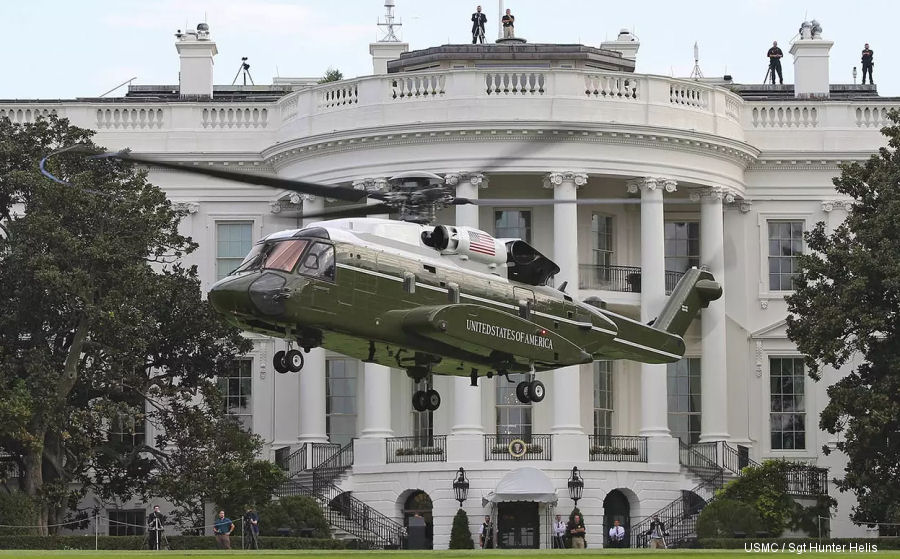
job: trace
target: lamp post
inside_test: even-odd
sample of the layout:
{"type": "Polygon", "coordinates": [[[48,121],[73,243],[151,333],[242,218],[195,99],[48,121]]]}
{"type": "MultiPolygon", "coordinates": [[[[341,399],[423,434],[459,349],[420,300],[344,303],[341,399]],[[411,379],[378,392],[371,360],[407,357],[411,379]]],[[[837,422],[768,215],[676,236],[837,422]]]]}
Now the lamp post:
{"type": "Polygon", "coordinates": [[[584,482],[578,471],[578,467],[573,467],[571,475],[568,481],[568,487],[570,498],[575,502],[575,506],[577,507],[577,503],[582,497],[584,486],[584,482]]]}
{"type": "Polygon", "coordinates": [[[460,502],[460,508],[462,507],[463,503],[467,498],[469,487],[469,482],[465,474],[464,468],[460,467],[452,485],[454,490],[456,500],[460,502]]]}

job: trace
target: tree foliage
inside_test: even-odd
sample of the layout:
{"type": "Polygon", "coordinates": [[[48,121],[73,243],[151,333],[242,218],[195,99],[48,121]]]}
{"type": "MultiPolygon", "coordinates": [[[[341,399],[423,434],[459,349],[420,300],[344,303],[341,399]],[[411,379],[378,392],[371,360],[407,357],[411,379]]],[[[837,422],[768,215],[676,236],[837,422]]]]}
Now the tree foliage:
{"type": "Polygon", "coordinates": [[[312,538],[331,538],[329,526],[320,507],[312,498],[304,496],[283,497],[279,501],[274,501],[261,508],[259,512],[260,534],[268,536],[276,536],[279,529],[284,528],[290,529],[296,535],[300,535],[301,530],[312,529],[313,533],[312,538]]]}
{"type": "Polygon", "coordinates": [[[153,447],[130,436],[144,420],[157,427],[181,425],[181,412],[188,408],[208,411],[204,420],[217,424],[223,417],[208,397],[215,389],[211,379],[250,346],[238,331],[219,319],[202,297],[196,269],[178,264],[197,245],[177,231],[181,216],[160,189],[147,182],[146,173],[118,161],[86,159],[82,154],[70,152],[50,160],[51,171],[73,186],[54,183],[38,173],[37,162],[54,149],[80,142],[93,149],[90,131],[70,126],[66,120],[53,117],[19,125],[0,118],[0,423],[0,451],[8,452],[24,471],[20,489],[38,501],[40,524],[55,523],[90,489],[103,500],[148,493],[155,473],[169,468],[172,457],[207,443],[205,439],[182,441],[184,446],[171,445],[178,430],[160,430],[153,447]]]}
{"type": "Polygon", "coordinates": [[[851,516],[855,522],[900,521],[900,410],[900,274],[900,116],[895,110],[890,116],[893,124],[881,130],[889,142],[863,164],[853,163],[843,165],[841,176],[833,179],[837,192],[853,200],[846,220],[830,234],[821,221],[805,236],[809,251],[801,257],[795,293],[789,297],[788,336],[805,355],[810,376],[818,381],[824,367],[840,368],[849,365],[849,372],[827,389],[829,400],[820,417],[819,427],[831,434],[841,434],[835,448],[849,456],[843,478],[836,481],[839,490],[854,492],[858,502],[851,516]]]}
{"type": "Polygon", "coordinates": [[[760,519],[754,507],[749,504],[726,498],[720,498],[712,501],[708,506],[704,507],[697,521],[697,535],[701,538],[732,538],[737,531],[749,536],[755,535],[761,528],[760,519]]]}
{"type": "Polygon", "coordinates": [[[727,484],[716,495],[714,503],[721,499],[735,501],[751,506],[755,512],[762,527],[774,537],[780,536],[786,529],[801,530],[811,534],[815,533],[816,523],[817,516],[829,517],[831,510],[837,504],[834,499],[826,495],[818,496],[816,504],[810,507],[804,507],[788,493],[788,477],[799,468],[806,466],[783,460],[766,460],[761,465],[744,468],[740,476],[727,484]]]}
{"type": "Polygon", "coordinates": [[[333,82],[340,81],[344,79],[344,77],[341,71],[335,68],[329,67],[326,71],[324,75],[318,82],[320,84],[333,82]]]}
{"type": "Polygon", "coordinates": [[[469,520],[467,514],[464,509],[459,508],[453,520],[450,537],[449,549],[474,549],[474,542],[469,525],[469,520]]]}

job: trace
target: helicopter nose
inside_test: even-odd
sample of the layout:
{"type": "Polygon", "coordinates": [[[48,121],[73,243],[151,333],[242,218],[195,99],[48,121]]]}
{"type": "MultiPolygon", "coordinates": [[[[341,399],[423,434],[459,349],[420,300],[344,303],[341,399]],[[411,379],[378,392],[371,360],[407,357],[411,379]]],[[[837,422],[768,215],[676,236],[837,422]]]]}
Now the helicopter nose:
{"type": "Polygon", "coordinates": [[[263,273],[234,278],[227,278],[213,285],[209,293],[208,298],[214,309],[223,314],[238,314],[252,316],[261,314],[266,315],[279,315],[285,311],[285,302],[288,297],[285,290],[286,279],[278,274],[270,273],[263,273]]]}

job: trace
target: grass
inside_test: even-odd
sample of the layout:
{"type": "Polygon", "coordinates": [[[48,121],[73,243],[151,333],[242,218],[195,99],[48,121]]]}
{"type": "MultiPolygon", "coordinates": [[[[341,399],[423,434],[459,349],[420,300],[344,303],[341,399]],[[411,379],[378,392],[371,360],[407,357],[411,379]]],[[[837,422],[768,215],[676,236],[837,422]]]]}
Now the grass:
{"type": "MultiPolygon", "coordinates": [[[[430,559],[451,559],[475,557],[495,557],[508,558],[523,557],[529,559],[548,559],[561,556],[580,556],[621,555],[631,559],[659,558],[660,554],[673,554],[679,559],[715,559],[719,557],[733,559],[748,555],[743,549],[733,550],[669,550],[665,551],[588,549],[583,551],[579,550],[510,550],[438,551],[298,551],[282,550],[245,552],[239,550],[223,551],[40,551],[0,550],[0,558],[83,559],[110,559],[120,557],[156,557],[168,559],[194,558],[213,559],[248,559],[261,556],[310,559],[364,558],[371,557],[379,559],[411,559],[415,557],[426,557],[430,559]]],[[[834,559],[842,559],[846,556],[860,556],[858,552],[806,553],[803,558],[812,557],[834,559]]],[[[887,550],[877,552],[878,559],[900,559],[900,550],[887,550]]],[[[793,555],[799,554],[794,550],[793,555]]]]}

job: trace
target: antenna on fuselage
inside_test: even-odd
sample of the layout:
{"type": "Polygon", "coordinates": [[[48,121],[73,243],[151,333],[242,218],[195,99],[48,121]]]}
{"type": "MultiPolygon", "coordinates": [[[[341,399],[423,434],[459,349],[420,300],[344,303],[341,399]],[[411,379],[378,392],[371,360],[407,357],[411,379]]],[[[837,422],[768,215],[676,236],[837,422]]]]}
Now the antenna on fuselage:
{"type": "Polygon", "coordinates": [[[560,291],[564,293],[565,293],[566,288],[568,283],[568,281],[564,281],[560,287],[557,289],[560,291]]]}

